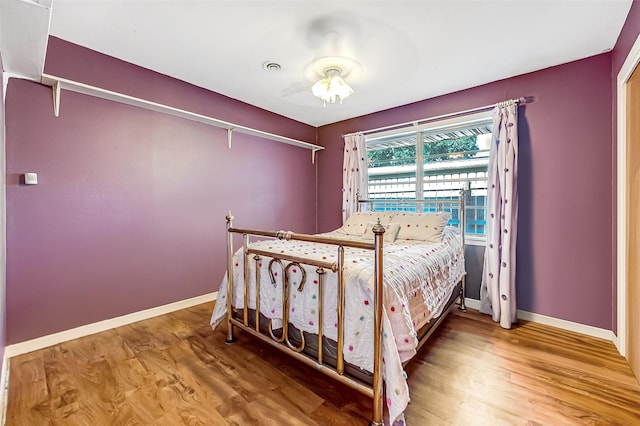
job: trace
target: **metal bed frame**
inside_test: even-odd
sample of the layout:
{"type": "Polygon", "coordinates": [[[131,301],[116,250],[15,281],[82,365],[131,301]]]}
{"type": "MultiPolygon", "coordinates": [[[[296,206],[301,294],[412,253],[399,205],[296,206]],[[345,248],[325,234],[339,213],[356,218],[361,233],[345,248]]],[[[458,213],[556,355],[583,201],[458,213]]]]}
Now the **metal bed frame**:
{"type": "MultiPolygon", "coordinates": [[[[233,215],[226,216],[227,228],[227,312],[228,330],[226,344],[235,343],[234,327],[241,329],[302,362],[373,399],[373,409],[371,425],[382,426],[383,422],[382,335],[383,283],[383,244],[384,228],[379,222],[373,228],[374,242],[357,241],[283,231],[269,231],[253,229],[236,228],[232,226],[233,215]],[[345,247],[374,250],[374,352],[373,379],[371,384],[345,374],[345,365],[343,349],[344,337],[345,283],[343,274],[345,247]],[[303,352],[305,345],[304,333],[300,332],[300,345],[290,342],[288,326],[290,270],[294,265],[304,272],[301,264],[316,267],[319,291],[317,356],[313,357],[303,352]],[[283,314],[281,335],[276,335],[269,320],[267,334],[260,330],[260,267],[255,267],[256,304],[255,319],[250,323],[248,303],[249,293],[249,269],[250,256],[258,264],[263,256],[271,258],[269,265],[270,279],[275,283],[272,267],[277,263],[283,272],[282,298],[283,314]],[[320,243],[334,245],[338,253],[337,262],[327,262],[263,251],[249,247],[249,236],[320,243]],[[338,321],[336,366],[329,365],[323,358],[323,276],[328,270],[337,273],[338,292],[337,311],[338,321]],[[242,312],[232,306],[233,282],[233,234],[241,234],[243,238],[244,268],[244,302],[242,312]]],[[[359,200],[359,205],[392,204],[437,205],[440,212],[447,205],[460,205],[460,234],[464,253],[465,207],[465,190],[461,190],[459,199],[449,200],[381,199],[359,200]]],[[[418,351],[456,304],[452,302],[420,338],[417,349],[418,351]]],[[[465,311],[465,276],[463,275],[460,286],[458,308],[465,311]]],[[[306,278],[304,274],[297,290],[302,291],[306,278]]]]}

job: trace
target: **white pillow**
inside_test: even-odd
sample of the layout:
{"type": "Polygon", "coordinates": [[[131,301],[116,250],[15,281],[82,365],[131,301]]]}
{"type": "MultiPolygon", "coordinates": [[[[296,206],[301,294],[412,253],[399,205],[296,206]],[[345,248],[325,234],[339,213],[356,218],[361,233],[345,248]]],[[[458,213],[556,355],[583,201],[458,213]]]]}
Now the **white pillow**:
{"type": "MultiPolygon", "coordinates": [[[[383,236],[383,240],[386,242],[394,242],[398,233],[400,229],[400,224],[396,223],[380,223],[385,229],[383,236]]],[[[373,229],[377,222],[368,222],[366,230],[364,236],[373,239],[375,236],[373,229]]]]}
{"type": "Polygon", "coordinates": [[[390,223],[392,214],[388,212],[355,212],[345,222],[341,228],[336,231],[349,235],[363,236],[365,234],[367,226],[369,222],[377,222],[379,219],[381,222],[390,223]]]}
{"type": "Polygon", "coordinates": [[[396,238],[401,239],[421,240],[436,243],[442,242],[442,234],[445,227],[450,218],[450,212],[438,212],[436,213],[398,213],[393,217],[392,222],[400,224],[400,229],[396,238]]]}

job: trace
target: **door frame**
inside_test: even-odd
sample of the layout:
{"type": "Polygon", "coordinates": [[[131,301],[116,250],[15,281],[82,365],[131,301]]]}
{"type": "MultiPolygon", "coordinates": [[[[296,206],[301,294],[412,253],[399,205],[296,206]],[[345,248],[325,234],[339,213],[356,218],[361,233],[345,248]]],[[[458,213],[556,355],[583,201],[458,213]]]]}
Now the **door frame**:
{"type": "Polygon", "coordinates": [[[622,356],[627,356],[627,276],[628,256],[626,244],[627,196],[627,169],[626,165],[627,145],[627,95],[627,82],[640,62],[640,34],[636,40],[617,76],[617,212],[616,241],[617,253],[616,262],[617,284],[617,337],[615,343],[622,356]]]}

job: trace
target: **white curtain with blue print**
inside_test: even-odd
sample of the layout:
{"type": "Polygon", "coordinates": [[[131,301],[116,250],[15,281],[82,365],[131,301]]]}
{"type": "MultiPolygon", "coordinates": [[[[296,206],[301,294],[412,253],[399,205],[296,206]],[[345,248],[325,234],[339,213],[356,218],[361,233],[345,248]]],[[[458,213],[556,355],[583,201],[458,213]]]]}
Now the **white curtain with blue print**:
{"type": "Polygon", "coordinates": [[[492,315],[493,320],[500,323],[503,328],[511,328],[512,323],[517,322],[516,293],[516,250],[518,203],[517,177],[518,173],[518,143],[517,104],[510,100],[503,105],[499,104],[493,111],[493,131],[489,158],[487,190],[487,223],[486,227],[487,243],[485,251],[484,264],[480,294],[481,312],[492,315]]]}
{"type": "Polygon", "coordinates": [[[367,198],[368,194],[368,190],[367,185],[368,181],[367,162],[365,138],[362,133],[352,133],[344,136],[345,144],[344,148],[343,171],[343,197],[342,216],[343,224],[352,213],[357,211],[358,192],[361,198],[367,198]]]}

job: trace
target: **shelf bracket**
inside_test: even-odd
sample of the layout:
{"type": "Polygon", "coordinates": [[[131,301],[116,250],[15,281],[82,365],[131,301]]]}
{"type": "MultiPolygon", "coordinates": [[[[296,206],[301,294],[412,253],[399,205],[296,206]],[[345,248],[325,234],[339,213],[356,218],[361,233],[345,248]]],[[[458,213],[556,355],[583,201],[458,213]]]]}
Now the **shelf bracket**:
{"type": "Polygon", "coordinates": [[[53,103],[54,111],[54,115],[55,117],[59,117],[60,97],[61,90],[60,89],[60,82],[56,81],[52,86],[53,103]]]}
{"type": "Polygon", "coordinates": [[[226,129],[229,149],[232,147],[232,139],[233,133],[240,133],[312,150],[312,163],[314,163],[316,151],[324,150],[323,146],[317,145],[280,135],[229,122],[194,112],[166,105],[97,87],[42,73],[41,83],[52,87],[54,110],[55,117],[59,116],[60,99],[61,89],[68,90],[74,92],[149,110],[188,120],[226,129]]]}

